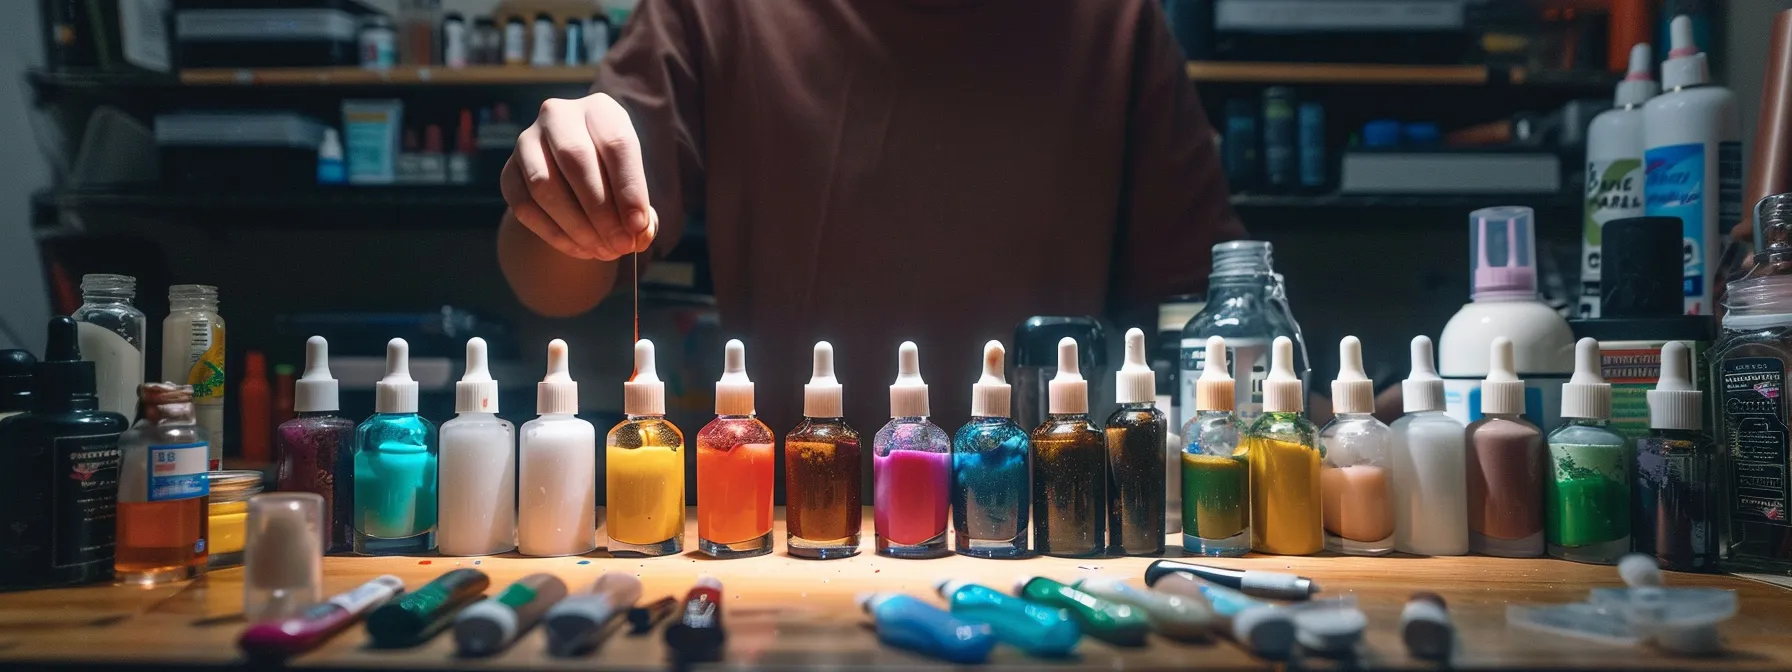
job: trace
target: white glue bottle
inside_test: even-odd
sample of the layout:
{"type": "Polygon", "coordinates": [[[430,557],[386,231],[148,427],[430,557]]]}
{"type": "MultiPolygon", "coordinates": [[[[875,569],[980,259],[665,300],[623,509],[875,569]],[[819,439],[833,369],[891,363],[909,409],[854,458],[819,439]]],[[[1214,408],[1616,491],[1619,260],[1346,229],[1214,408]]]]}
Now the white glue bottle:
{"type": "Polygon", "coordinates": [[[1596,116],[1588,127],[1585,184],[1585,209],[1581,261],[1581,288],[1578,315],[1584,318],[1600,318],[1600,259],[1602,226],[1612,219],[1643,216],[1644,212],[1644,168],[1643,105],[1660,91],[1652,76],[1651,47],[1646,43],[1638,43],[1631,49],[1627,76],[1616,87],[1614,107],[1596,116]]]}
{"type": "Polygon", "coordinates": [[[1721,246],[1730,226],[1742,220],[1742,161],[1739,120],[1733,92],[1711,83],[1705,54],[1694,44],[1690,19],[1684,15],[1675,17],[1670,24],[1671,50],[1662,65],[1662,93],[1644,105],[1645,215],[1679,217],[1683,226],[1686,265],[1684,269],[1685,313],[1693,315],[1713,315],[1714,276],[1721,246]]]}
{"type": "Polygon", "coordinates": [[[451,556],[481,556],[507,552],[516,548],[516,492],[517,468],[515,427],[499,417],[498,388],[489,371],[486,342],[477,336],[466,343],[466,369],[462,379],[456,383],[456,417],[442,424],[440,431],[438,526],[437,535],[438,552],[451,556]]]}
{"type": "Polygon", "coordinates": [[[1466,446],[1464,425],[1444,413],[1444,385],[1434,366],[1431,339],[1419,335],[1411,341],[1411,375],[1401,383],[1405,415],[1392,424],[1393,503],[1395,531],[1394,546],[1397,551],[1419,555],[1445,556],[1466,554],[1469,550],[1466,475],[1466,446]]]}
{"type": "Polygon", "coordinates": [[[547,375],[538,385],[537,397],[539,417],[524,424],[520,431],[519,472],[518,552],[531,556],[563,556],[584,554],[596,548],[596,465],[597,435],[593,424],[576,417],[578,402],[577,383],[569,377],[568,346],[561,338],[549,343],[547,375]]]}
{"type": "Polygon", "coordinates": [[[1439,340],[1439,370],[1445,381],[1445,413],[1466,425],[1480,417],[1481,380],[1489,374],[1489,352],[1494,339],[1504,336],[1515,344],[1516,373],[1527,382],[1518,410],[1537,426],[1555,426],[1559,418],[1561,388],[1574,368],[1574,336],[1566,320],[1538,297],[1533,212],[1529,207],[1499,206],[1471,212],[1471,300],[1449,320],[1439,340]]]}

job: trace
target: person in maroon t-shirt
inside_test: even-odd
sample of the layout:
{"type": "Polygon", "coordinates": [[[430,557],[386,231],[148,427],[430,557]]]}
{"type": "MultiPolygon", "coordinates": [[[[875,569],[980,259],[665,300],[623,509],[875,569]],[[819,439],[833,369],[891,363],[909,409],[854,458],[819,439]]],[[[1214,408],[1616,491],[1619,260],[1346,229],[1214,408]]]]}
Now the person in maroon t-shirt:
{"type": "Polygon", "coordinates": [[[503,271],[522,303],[541,315],[566,316],[588,311],[611,292],[622,255],[670,250],[689,218],[704,221],[723,330],[747,340],[762,418],[780,431],[795,422],[813,342],[833,342],[847,387],[848,421],[872,432],[888,414],[883,388],[894,378],[898,342],[918,341],[939,425],[953,428],[966,414],[983,341],[1007,338],[1029,314],[1150,316],[1162,298],[1204,289],[1212,244],[1245,235],[1230,207],[1212,131],[1156,0],[779,0],[771,2],[645,0],[600,68],[592,94],[578,100],[547,100],[502,172],[502,190],[509,207],[497,246],[503,271]]]}

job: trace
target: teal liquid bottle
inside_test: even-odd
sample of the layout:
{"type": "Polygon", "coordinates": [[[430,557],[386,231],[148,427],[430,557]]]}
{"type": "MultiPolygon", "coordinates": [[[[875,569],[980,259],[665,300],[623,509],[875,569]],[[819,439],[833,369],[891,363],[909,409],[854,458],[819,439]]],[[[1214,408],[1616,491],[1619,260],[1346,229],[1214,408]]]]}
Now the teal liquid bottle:
{"type": "Polygon", "coordinates": [[[417,414],[417,385],[408,372],[408,342],[395,338],[388,342],[385,376],[377,383],[375,413],[357,427],[353,462],[354,480],[354,551],[366,555],[403,555],[433,551],[437,518],[437,480],[439,447],[436,425],[417,414]]]}
{"type": "Polygon", "coordinates": [[[960,580],[945,580],[936,585],[936,590],[947,602],[952,614],[964,621],[988,624],[997,639],[1022,650],[1030,655],[1042,657],[1065,657],[1074,652],[1082,636],[1081,630],[1064,609],[1033,603],[991,588],[960,580]]]}
{"type": "Polygon", "coordinates": [[[1610,427],[1611,387],[1600,375],[1600,352],[1597,340],[1585,337],[1577,343],[1575,372],[1562,391],[1562,425],[1548,436],[1549,465],[1545,487],[1545,534],[1547,553],[1552,557],[1588,563],[1613,564],[1630,549],[1631,446],[1628,440],[1610,427]]]}
{"type": "Polygon", "coordinates": [[[957,554],[989,558],[1013,558],[1027,556],[1030,497],[1031,450],[1027,432],[1010,418],[1011,388],[1003,378],[1005,351],[998,341],[989,341],[985,346],[982,378],[972,387],[971,419],[955,433],[952,445],[952,509],[957,554]]]}

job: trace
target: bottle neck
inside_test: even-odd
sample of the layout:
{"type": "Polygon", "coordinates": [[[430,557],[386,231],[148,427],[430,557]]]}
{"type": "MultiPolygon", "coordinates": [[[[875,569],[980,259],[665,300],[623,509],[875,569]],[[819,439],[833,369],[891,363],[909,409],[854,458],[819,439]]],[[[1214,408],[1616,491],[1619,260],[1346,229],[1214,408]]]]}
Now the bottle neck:
{"type": "Polygon", "coordinates": [[[1196,412],[1196,418],[1201,419],[1228,418],[1235,416],[1235,412],[1229,408],[1225,410],[1200,410],[1196,412]]]}
{"type": "Polygon", "coordinates": [[[1228,299],[1254,297],[1265,297],[1274,278],[1266,271],[1254,274],[1215,276],[1210,278],[1208,300],[1210,304],[1222,302],[1228,299]]]}
{"type": "Polygon", "coordinates": [[[338,415],[338,412],[334,410],[326,411],[307,411],[299,412],[294,415],[295,418],[304,419],[317,418],[334,417],[338,415]]]}
{"type": "Polygon", "coordinates": [[[1086,413],[1048,413],[1046,417],[1048,422],[1088,422],[1088,417],[1086,413]]]}
{"type": "Polygon", "coordinates": [[[756,418],[754,414],[748,413],[750,414],[718,414],[715,419],[722,420],[731,420],[752,419],[756,418]]]}
{"type": "Polygon", "coordinates": [[[1563,426],[1575,426],[1605,428],[1609,426],[1610,422],[1608,418],[1585,418],[1563,417],[1563,426]]]}
{"type": "Polygon", "coordinates": [[[1118,409],[1124,411],[1149,411],[1155,409],[1155,401],[1148,401],[1146,402],[1131,402],[1119,404],[1118,409]]]}
{"type": "Polygon", "coordinates": [[[134,292],[123,292],[90,290],[83,290],[82,299],[85,305],[115,305],[134,306],[134,292]]]}
{"type": "Polygon", "coordinates": [[[170,298],[170,312],[201,312],[216,313],[218,309],[218,302],[216,298],[170,298]]]}
{"type": "Polygon", "coordinates": [[[664,420],[665,416],[662,414],[626,414],[626,419],[631,422],[642,422],[649,421],[664,420]]]}
{"type": "Polygon", "coordinates": [[[891,422],[898,423],[906,423],[919,424],[928,422],[928,416],[896,416],[891,418],[891,422]]]}
{"type": "Polygon", "coordinates": [[[828,417],[812,416],[805,416],[804,420],[812,424],[843,424],[844,420],[843,417],[835,416],[828,417]]]}

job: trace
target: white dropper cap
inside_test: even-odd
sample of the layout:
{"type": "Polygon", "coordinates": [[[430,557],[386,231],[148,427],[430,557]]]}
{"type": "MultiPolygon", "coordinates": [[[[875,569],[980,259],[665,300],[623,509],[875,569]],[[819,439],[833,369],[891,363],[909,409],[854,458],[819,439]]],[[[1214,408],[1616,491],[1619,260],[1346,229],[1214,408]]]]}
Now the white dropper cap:
{"type": "Polygon", "coordinates": [[[1507,337],[1496,337],[1490,347],[1489,372],[1481,385],[1481,414],[1500,414],[1515,415],[1524,413],[1524,382],[1517,378],[1514,366],[1513,344],[1507,337]]]}
{"type": "Polygon", "coordinates": [[[1411,413],[1425,411],[1439,411],[1445,409],[1444,396],[1444,384],[1435,367],[1432,341],[1426,336],[1421,335],[1414,338],[1411,343],[1411,371],[1408,378],[1402,382],[1403,409],[1405,413],[1411,413]]]}
{"type": "Polygon", "coordinates": [[[1144,334],[1141,329],[1131,328],[1125,333],[1124,362],[1121,368],[1116,374],[1116,402],[1120,404],[1151,403],[1155,401],[1155,376],[1147,361],[1144,334]]]}
{"type": "Polygon", "coordinates": [[[375,384],[376,400],[375,410],[379,413],[416,413],[418,406],[418,386],[409,373],[408,344],[403,338],[393,338],[388,342],[385,375],[375,384]]]}
{"type": "Polygon", "coordinates": [[[904,341],[899,348],[899,371],[896,380],[890,387],[891,417],[924,417],[930,415],[928,388],[921,376],[918,358],[918,347],[911,341],[904,341]]]}
{"type": "Polygon", "coordinates": [[[624,411],[626,415],[641,416],[663,416],[665,412],[665,386],[657,376],[654,345],[647,338],[636,341],[634,350],[635,364],[635,376],[624,384],[624,411]]]}
{"type": "Polygon", "coordinates": [[[1300,379],[1294,374],[1293,363],[1293,343],[1288,337],[1278,336],[1273,343],[1271,363],[1271,369],[1263,384],[1264,412],[1300,412],[1304,410],[1304,394],[1300,379]]]}
{"type": "Polygon", "coordinates": [[[566,342],[561,339],[553,339],[548,346],[547,372],[543,380],[538,383],[537,394],[537,411],[539,415],[558,414],[576,414],[578,410],[578,395],[577,384],[569,375],[569,351],[566,342]]]}
{"type": "Polygon", "coordinates": [[[1694,41],[1692,22],[1687,15],[1678,15],[1670,23],[1670,49],[1667,60],[1662,63],[1662,89],[1669,90],[1706,84],[1710,81],[1707,58],[1694,41]]]}
{"type": "Polygon", "coordinates": [[[755,411],[754,385],[750,380],[744,368],[744,344],[739,339],[730,339],[725,346],[724,372],[716,384],[716,401],[715,408],[717,415],[752,415],[755,411]]]}
{"type": "Polygon", "coordinates": [[[462,379],[456,383],[456,413],[497,413],[499,409],[497,384],[490,374],[487,353],[487,343],[481,338],[475,337],[468,340],[466,347],[466,368],[462,379]]]}
{"type": "Polygon", "coordinates": [[[1205,351],[1205,367],[1196,382],[1196,411],[1235,411],[1236,382],[1230,374],[1229,362],[1225,340],[1219,336],[1210,336],[1207,340],[1205,351]]]}
{"type": "Polygon", "coordinates": [[[1611,387],[1601,375],[1601,353],[1597,339],[1583,338],[1576,343],[1575,354],[1575,368],[1569,382],[1562,386],[1562,417],[1567,418],[1609,419],[1611,414],[1611,387]]]}
{"type": "Polygon", "coordinates": [[[292,410],[296,413],[334,411],[339,410],[338,382],[333,378],[329,366],[327,340],[321,336],[312,336],[306,341],[305,368],[301,378],[294,382],[294,406],[292,410]]]}
{"type": "Polygon", "coordinates": [[[1690,350],[1682,342],[1669,341],[1660,349],[1660,372],[1656,388],[1645,393],[1649,409],[1650,427],[1655,429],[1688,430],[1696,431],[1702,429],[1702,395],[1691,382],[1690,350]]]}
{"type": "Polygon", "coordinates": [[[1331,388],[1335,413],[1370,413],[1374,410],[1373,384],[1367,377],[1363,369],[1360,339],[1354,336],[1346,336],[1340,343],[1340,371],[1331,388]]]}
{"type": "Polygon", "coordinates": [[[1005,380],[1004,374],[1005,364],[1005,349],[999,341],[992,340],[986,343],[983,353],[983,367],[981,377],[972,387],[972,398],[971,417],[1011,417],[1011,387],[1005,380]]]}
{"type": "Polygon", "coordinates": [[[1058,370],[1054,378],[1048,383],[1048,413],[1055,414],[1087,413],[1088,408],[1087,384],[1080,373],[1077,344],[1074,338],[1064,337],[1058,343],[1058,370]]]}
{"type": "Polygon", "coordinates": [[[812,380],[804,386],[804,416],[812,418],[836,418],[843,417],[843,388],[835,376],[833,348],[829,342],[819,340],[814,347],[813,357],[812,380]]]}
{"type": "Polygon", "coordinates": [[[1652,77],[1652,67],[1651,48],[1648,43],[1636,43],[1630,51],[1628,71],[1624,79],[1617,84],[1614,101],[1615,106],[1620,107],[1640,105],[1659,93],[1659,87],[1652,77]]]}

